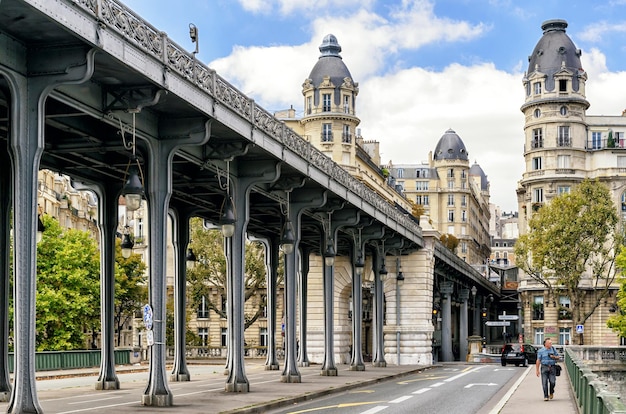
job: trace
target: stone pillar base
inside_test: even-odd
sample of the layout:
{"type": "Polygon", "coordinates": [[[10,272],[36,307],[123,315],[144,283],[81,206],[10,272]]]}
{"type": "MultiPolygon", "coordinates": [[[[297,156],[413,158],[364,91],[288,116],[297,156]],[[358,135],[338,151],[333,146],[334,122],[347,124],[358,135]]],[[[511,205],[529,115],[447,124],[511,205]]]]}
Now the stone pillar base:
{"type": "Polygon", "coordinates": [[[190,374],[184,374],[178,373],[180,374],[171,374],[169,378],[171,382],[181,382],[190,381],[190,374]]]}
{"type": "Polygon", "coordinates": [[[301,383],[301,375],[299,374],[285,374],[281,376],[281,382],[286,383],[301,383]]]}
{"type": "Polygon", "coordinates": [[[172,394],[167,394],[163,395],[142,395],[142,405],[147,406],[164,407],[173,405],[173,398],[172,394]]]}
{"type": "Polygon", "coordinates": [[[298,362],[298,366],[301,367],[309,367],[310,365],[309,361],[305,361],[303,362],[298,362]]]}
{"type": "Polygon", "coordinates": [[[330,369],[325,369],[320,371],[320,375],[323,376],[337,376],[338,374],[337,370],[336,368],[332,368],[330,369]]]}
{"type": "Polygon", "coordinates": [[[225,391],[228,392],[246,393],[249,392],[249,383],[245,382],[243,383],[229,383],[225,385],[225,391]]]}
{"type": "MultiPolygon", "coordinates": [[[[120,389],[120,385],[119,380],[111,380],[109,381],[100,381],[96,382],[95,387],[96,390],[116,390],[120,389]]],[[[0,401],[3,401],[1,397],[1,394],[0,397],[0,401]]]]}
{"type": "Polygon", "coordinates": [[[279,370],[279,364],[270,364],[265,366],[265,370],[269,370],[271,371],[275,370],[279,370]]]}
{"type": "Polygon", "coordinates": [[[372,366],[377,367],[386,367],[387,365],[388,364],[384,361],[382,362],[374,362],[373,361],[372,366]]]}
{"type": "Polygon", "coordinates": [[[365,371],[365,365],[359,364],[357,365],[351,365],[349,368],[350,371],[365,371]]]}
{"type": "Polygon", "coordinates": [[[468,348],[469,352],[466,357],[466,361],[474,361],[476,357],[479,357],[479,354],[483,352],[482,347],[482,337],[476,335],[468,337],[468,348]]]}

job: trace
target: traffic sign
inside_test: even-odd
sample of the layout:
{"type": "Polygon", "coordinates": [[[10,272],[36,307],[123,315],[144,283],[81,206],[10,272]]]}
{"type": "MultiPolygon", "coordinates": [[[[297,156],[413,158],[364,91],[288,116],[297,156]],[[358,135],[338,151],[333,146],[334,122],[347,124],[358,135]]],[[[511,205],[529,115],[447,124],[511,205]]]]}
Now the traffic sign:
{"type": "Polygon", "coordinates": [[[519,316],[517,315],[510,315],[505,314],[501,315],[498,315],[498,319],[501,320],[510,320],[508,321],[514,320],[518,320],[519,318],[519,316]]]}
{"type": "Polygon", "coordinates": [[[149,332],[152,329],[153,325],[153,312],[152,307],[148,304],[146,304],[143,308],[143,319],[145,327],[149,332]]]}
{"type": "Polygon", "coordinates": [[[577,325],[576,328],[576,333],[582,334],[583,332],[584,334],[584,325],[577,325]]]}
{"type": "Polygon", "coordinates": [[[488,321],[484,323],[486,324],[484,325],[491,326],[510,326],[510,322],[508,321],[488,321]]]}

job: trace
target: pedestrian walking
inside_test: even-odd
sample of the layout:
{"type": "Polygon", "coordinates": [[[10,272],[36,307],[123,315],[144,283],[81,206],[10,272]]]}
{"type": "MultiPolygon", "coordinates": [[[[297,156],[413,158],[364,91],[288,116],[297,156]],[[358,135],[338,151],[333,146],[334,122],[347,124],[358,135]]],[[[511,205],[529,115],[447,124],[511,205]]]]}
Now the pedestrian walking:
{"type": "Polygon", "coordinates": [[[557,351],[552,345],[551,339],[545,339],[543,343],[544,346],[537,352],[536,369],[536,375],[541,377],[541,381],[544,397],[544,402],[553,399],[556,382],[556,364],[560,357],[557,351]]]}

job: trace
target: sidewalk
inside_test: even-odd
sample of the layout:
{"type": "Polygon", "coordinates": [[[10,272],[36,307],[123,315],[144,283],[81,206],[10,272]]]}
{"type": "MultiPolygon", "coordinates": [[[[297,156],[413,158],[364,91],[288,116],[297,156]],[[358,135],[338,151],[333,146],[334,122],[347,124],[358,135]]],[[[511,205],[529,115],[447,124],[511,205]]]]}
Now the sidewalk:
{"type": "Polygon", "coordinates": [[[548,412],[551,414],[573,414],[578,413],[576,401],[565,369],[560,377],[557,377],[554,399],[549,401],[544,401],[540,378],[536,376],[535,366],[531,365],[502,399],[498,405],[491,410],[489,414],[523,414],[548,412]]]}

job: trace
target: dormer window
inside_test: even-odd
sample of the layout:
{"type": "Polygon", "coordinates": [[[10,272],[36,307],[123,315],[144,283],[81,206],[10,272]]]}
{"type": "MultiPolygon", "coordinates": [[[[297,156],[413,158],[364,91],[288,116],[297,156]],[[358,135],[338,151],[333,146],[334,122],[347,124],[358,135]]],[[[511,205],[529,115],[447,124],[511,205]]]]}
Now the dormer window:
{"type": "Polygon", "coordinates": [[[567,80],[565,79],[560,79],[559,82],[559,92],[567,92],[567,80]]]}
{"type": "Polygon", "coordinates": [[[306,109],[307,115],[310,115],[312,112],[312,97],[310,96],[309,95],[306,99],[306,109]]]}
{"type": "Polygon", "coordinates": [[[533,85],[533,91],[535,95],[541,94],[541,82],[535,82],[533,85]]]}
{"type": "Polygon", "coordinates": [[[343,105],[344,113],[350,113],[350,106],[349,104],[350,98],[348,95],[344,95],[343,100],[343,105]]]}
{"type": "Polygon", "coordinates": [[[326,112],[330,112],[331,110],[331,94],[323,94],[323,111],[326,112]]]}

